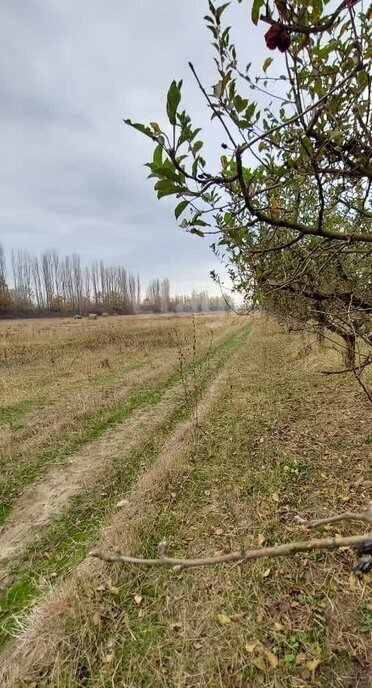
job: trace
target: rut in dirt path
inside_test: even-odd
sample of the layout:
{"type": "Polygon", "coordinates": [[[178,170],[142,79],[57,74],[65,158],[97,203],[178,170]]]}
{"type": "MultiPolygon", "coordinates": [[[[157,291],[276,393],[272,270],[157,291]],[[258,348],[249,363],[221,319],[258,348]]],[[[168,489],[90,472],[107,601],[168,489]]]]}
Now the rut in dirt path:
{"type": "Polygon", "coordinates": [[[106,475],[115,461],[129,462],[132,456],[139,451],[184,400],[184,390],[180,382],[166,392],[158,403],[144,407],[132,413],[130,417],[114,428],[108,429],[97,439],[87,444],[80,450],[70,455],[68,465],[52,466],[39,482],[35,482],[25,488],[22,494],[15,502],[11,512],[0,530],[0,564],[3,563],[3,570],[0,569],[0,581],[6,578],[6,570],[9,560],[29,545],[61,510],[71,497],[100,482],[101,478],[106,475]]]}
{"type": "MultiPolygon", "coordinates": [[[[70,572],[67,578],[50,590],[22,621],[20,633],[9,643],[1,654],[0,683],[5,688],[14,688],[20,686],[25,678],[29,679],[53,662],[65,632],[61,610],[72,609],[77,599],[81,603],[89,586],[97,585],[105,568],[105,562],[92,558],[86,558],[70,572]]],[[[208,413],[229,379],[229,371],[241,352],[240,346],[224,363],[199,400],[197,418],[191,417],[179,424],[163,446],[153,465],[147,471],[140,475],[128,494],[128,505],[113,516],[111,522],[102,532],[96,545],[100,548],[112,548],[120,544],[126,551],[130,551],[136,538],[136,530],[143,520],[156,516],[156,494],[170,475],[174,473],[183,473],[189,465],[187,450],[190,435],[208,413]]]]}
{"type": "Polygon", "coordinates": [[[97,439],[85,445],[83,449],[71,455],[67,465],[51,468],[39,483],[34,483],[26,487],[23,493],[14,504],[11,513],[0,530],[0,561],[8,560],[29,544],[61,509],[71,497],[90,486],[97,483],[115,461],[127,462],[141,448],[157,429],[171,414],[175,407],[182,399],[182,388],[178,385],[165,394],[161,401],[154,406],[136,411],[120,425],[106,431],[97,439]]]}

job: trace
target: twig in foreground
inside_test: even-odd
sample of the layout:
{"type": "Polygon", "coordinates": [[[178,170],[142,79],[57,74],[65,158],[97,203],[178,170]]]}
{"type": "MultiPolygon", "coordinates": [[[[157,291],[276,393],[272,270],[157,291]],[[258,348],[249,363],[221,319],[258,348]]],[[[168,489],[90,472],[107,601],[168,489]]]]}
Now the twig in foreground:
{"type": "Polygon", "coordinates": [[[286,543],[287,544],[253,550],[243,550],[231,552],[225,555],[193,559],[177,559],[164,556],[154,559],[148,559],[125,556],[124,555],[106,554],[100,551],[91,551],[88,555],[111,563],[117,562],[124,564],[130,564],[150,567],[155,566],[167,566],[172,567],[173,571],[180,571],[187,568],[200,567],[235,562],[242,562],[269,557],[291,556],[297,553],[315,550],[330,550],[345,547],[358,547],[372,541],[372,533],[346,537],[335,537],[323,539],[314,539],[307,541],[286,543]]]}

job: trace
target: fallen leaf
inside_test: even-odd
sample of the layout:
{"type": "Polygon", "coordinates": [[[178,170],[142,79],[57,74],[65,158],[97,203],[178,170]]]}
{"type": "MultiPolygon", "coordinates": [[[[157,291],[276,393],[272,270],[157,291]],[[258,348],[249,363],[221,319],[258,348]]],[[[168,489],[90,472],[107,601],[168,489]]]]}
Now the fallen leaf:
{"type": "Polygon", "coordinates": [[[269,650],[266,648],[264,648],[263,651],[266,659],[271,668],[277,668],[278,664],[278,660],[274,653],[269,650]]]}
{"type": "Polygon", "coordinates": [[[123,499],[116,503],[116,508],[121,508],[127,506],[129,504],[129,500],[127,499],[123,499]]]}
{"type": "Polygon", "coordinates": [[[140,605],[141,604],[142,600],[143,599],[141,595],[137,594],[134,595],[134,600],[137,605],[140,605]]]}
{"type": "Polygon", "coordinates": [[[264,672],[266,671],[266,667],[263,658],[260,656],[256,656],[258,657],[253,657],[251,661],[258,669],[264,672]]]}
{"type": "Polygon", "coordinates": [[[119,588],[115,586],[110,585],[108,588],[111,593],[115,595],[119,594],[119,588]]]}
{"type": "Polygon", "coordinates": [[[101,622],[101,618],[99,613],[97,612],[95,612],[92,618],[93,625],[96,626],[100,626],[101,622]]]}
{"type": "Polygon", "coordinates": [[[103,584],[100,585],[96,587],[96,591],[104,591],[106,590],[106,586],[103,584]]]}
{"type": "Polygon", "coordinates": [[[138,618],[143,618],[143,617],[145,614],[145,610],[142,608],[140,608],[138,612],[138,618]]]}
{"type": "Polygon", "coordinates": [[[230,619],[233,621],[238,621],[245,617],[245,613],[235,613],[230,616],[230,619]]]}
{"type": "Polygon", "coordinates": [[[204,493],[205,496],[210,496],[211,492],[210,490],[205,490],[204,493]]]}
{"type": "Polygon", "coordinates": [[[274,622],[274,626],[275,630],[280,631],[284,630],[284,625],[279,622],[274,622]]]}
{"type": "Polygon", "coordinates": [[[306,662],[306,667],[310,672],[314,673],[316,669],[320,664],[321,663],[320,660],[316,659],[314,659],[306,662]]]}
{"type": "Polygon", "coordinates": [[[266,539],[264,535],[263,534],[259,534],[257,538],[258,543],[261,547],[266,541],[266,539]]]}
{"type": "Polygon", "coordinates": [[[226,625],[231,623],[231,618],[225,614],[223,613],[221,613],[217,615],[217,620],[220,625],[226,625]]]}
{"type": "Polygon", "coordinates": [[[271,572],[271,568],[267,568],[262,575],[263,578],[267,578],[269,576],[271,572]]]}
{"type": "Polygon", "coordinates": [[[272,495],[272,499],[273,501],[278,503],[280,501],[279,494],[276,492],[275,491],[272,495]]]}
{"type": "Polygon", "coordinates": [[[224,532],[222,528],[220,527],[214,529],[214,534],[219,536],[223,535],[223,531],[224,532]]]}
{"type": "Polygon", "coordinates": [[[195,650],[200,650],[203,646],[201,642],[195,642],[194,641],[193,646],[195,650]]]}
{"type": "Polygon", "coordinates": [[[251,642],[246,644],[245,647],[246,651],[249,653],[253,653],[257,647],[258,641],[253,641],[251,642]]]}
{"type": "Polygon", "coordinates": [[[113,654],[107,654],[103,659],[103,663],[106,664],[110,664],[112,662],[113,658],[113,654]]]}

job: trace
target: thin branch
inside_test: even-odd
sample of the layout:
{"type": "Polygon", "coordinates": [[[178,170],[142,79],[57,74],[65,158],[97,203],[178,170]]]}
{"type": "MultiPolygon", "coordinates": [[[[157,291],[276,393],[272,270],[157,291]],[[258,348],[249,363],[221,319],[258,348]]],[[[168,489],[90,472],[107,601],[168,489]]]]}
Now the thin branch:
{"type": "Polygon", "coordinates": [[[320,519],[310,520],[305,519],[298,515],[294,519],[296,523],[300,525],[304,525],[310,527],[315,527],[326,524],[342,521],[356,521],[354,520],[362,521],[369,524],[372,523],[372,506],[371,509],[368,509],[361,512],[346,512],[333,516],[320,519]]]}
{"type": "Polygon", "coordinates": [[[309,552],[315,550],[331,550],[346,547],[357,547],[368,542],[372,537],[372,533],[362,535],[343,537],[335,537],[324,539],[315,539],[303,542],[292,542],[287,544],[253,550],[243,550],[231,552],[225,555],[193,559],[179,559],[167,557],[166,556],[154,559],[148,559],[112,554],[106,554],[100,551],[92,551],[88,555],[110,563],[116,563],[129,564],[149,567],[164,566],[170,567],[175,571],[180,571],[187,568],[210,566],[227,563],[238,562],[243,563],[249,560],[255,560],[270,557],[292,556],[301,552],[309,552]]]}
{"type": "Polygon", "coordinates": [[[188,62],[189,66],[197,82],[200,89],[207,101],[212,110],[219,119],[229,138],[234,148],[236,148],[236,144],[227,126],[219,112],[217,108],[213,104],[205,89],[200,80],[192,63],[188,62]]]}

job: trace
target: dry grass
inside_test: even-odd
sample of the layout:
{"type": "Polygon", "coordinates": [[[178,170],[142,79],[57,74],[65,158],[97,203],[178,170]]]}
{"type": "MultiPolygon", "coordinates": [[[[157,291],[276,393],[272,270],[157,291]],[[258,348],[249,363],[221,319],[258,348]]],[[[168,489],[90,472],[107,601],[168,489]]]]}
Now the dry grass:
{"type": "MultiPolygon", "coordinates": [[[[183,572],[179,576],[160,569],[147,571],[109,567],[96,560],[86,560],[25,619],[22,632],[5,656],[9,686],[76,688],[80,686],[142,686],[186,688],[310,687],[367,688],[371,683],[371,596],[367,581],[360,583],[350,576],[353,554],[348,551],[329,554],[315,553],[293,559],[183,572]]],[[[333,353],[323,351],[296,336],[290,338],[268,322],[257,322],[247,344],[238,351],[200,409],[198,427],[185,423],[161,450],[151,472],[145,473],[128,495],[129,505],[117,514],[99,540],[108,547],[119,544],[126,553],[152,556],[160,539],[167,538],[173,555],[211,554],[237,547],[277,543],[307,535],[305,530],[293,525],[293,515],[299,512],[311,516],[364,508],[371,492],[371,437],[370,408],[352,379],[321,378],[316,371],[333,364],[333,353]]],[[[325,527],[329,532],[352,532],[347,526],[325,527]]]]}
{"type": "MultiPolygon", "coordinates": [[[[118,317],[95,321],[51,320],[0,322],[0,460],[2,497],[14,498],[26,482],[38,475],[42,466],[62,458],[71,451],[67,445],[74,437],[78,446],[80,437],[89,420],[93,420],[116,406],[138,390],[146,390],[151,384],[172,374],[177,368],[181,350],[186,360],[192,359],[193,323],[190,317],[152,316],[146,317],[118,317]],[[38,469],[32,474],[29,469],[30,458],[40,457],[38,469]]],[[[216,345],[239,325],[228,316],[218,314],[194,318],[199,355],[216,345]]]]}

